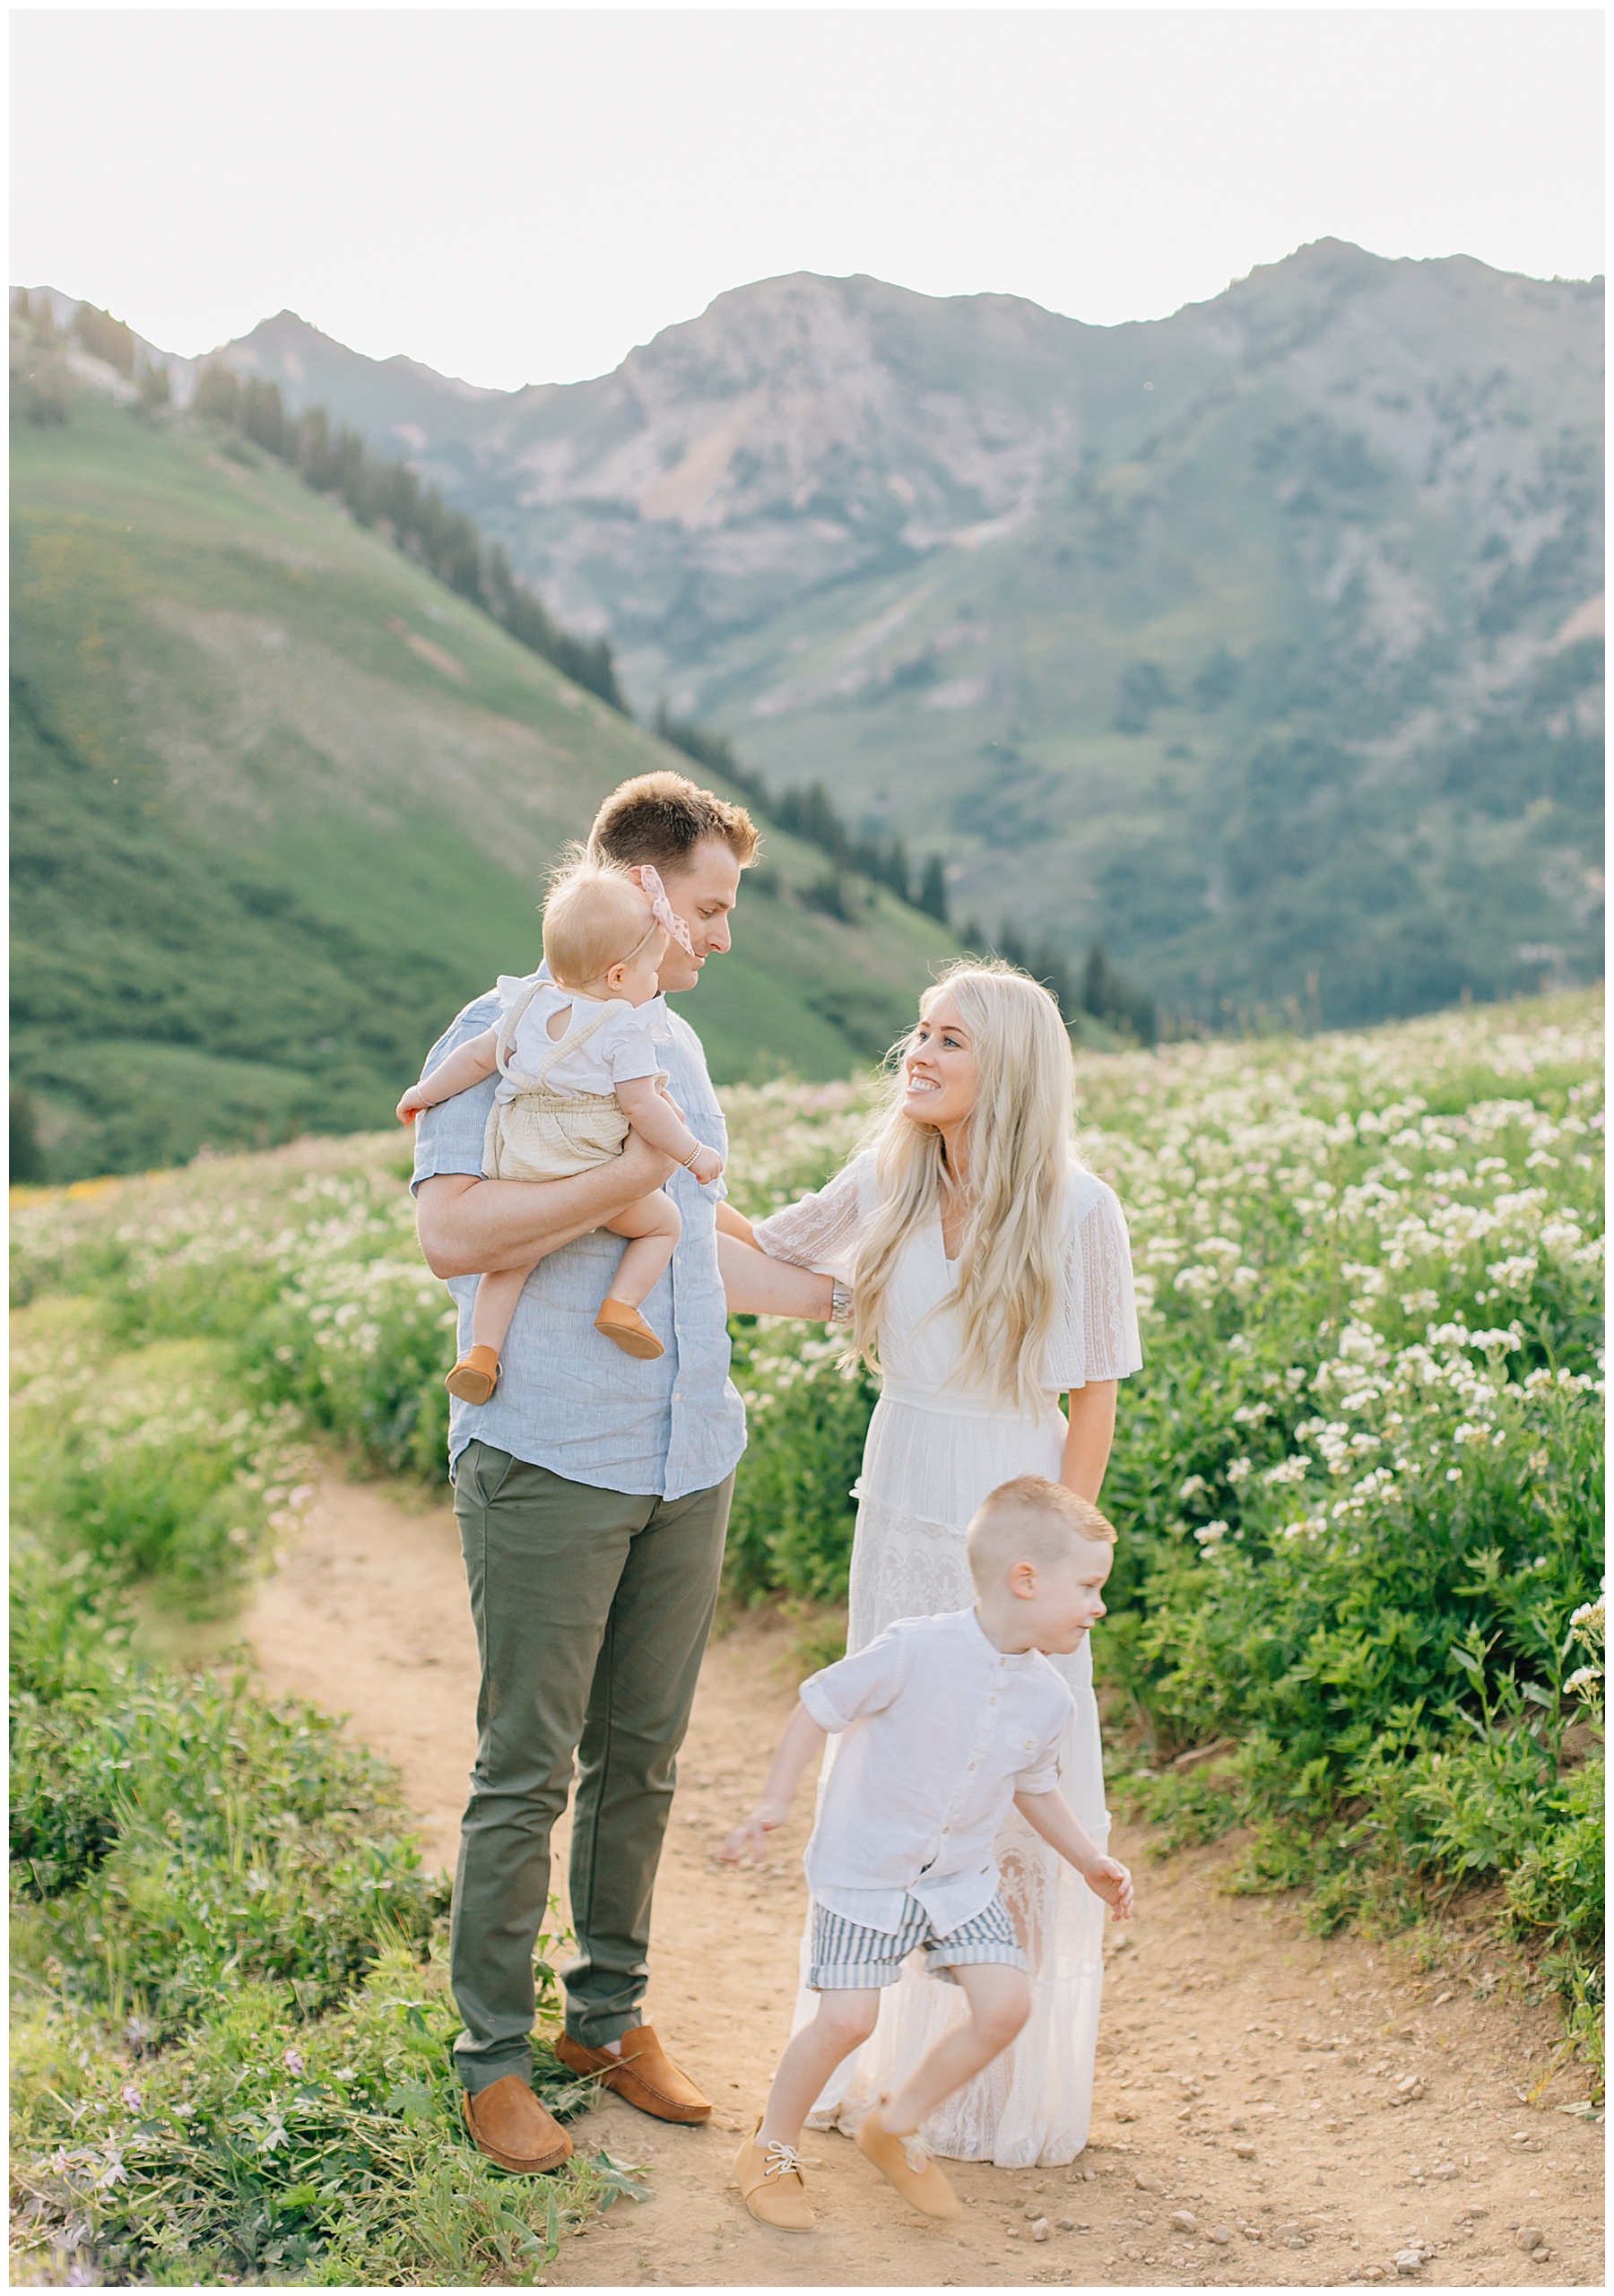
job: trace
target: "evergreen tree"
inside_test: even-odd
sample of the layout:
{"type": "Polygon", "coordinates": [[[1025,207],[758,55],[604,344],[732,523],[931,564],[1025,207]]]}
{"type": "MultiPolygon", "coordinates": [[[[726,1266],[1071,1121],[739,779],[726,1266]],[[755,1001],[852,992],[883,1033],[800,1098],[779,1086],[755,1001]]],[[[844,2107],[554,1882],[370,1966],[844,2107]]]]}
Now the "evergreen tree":
{"type": "Polygon", "coordinates": [[[940,854],[933,853],[928,856],[915,902],[915,906],[944,925],[949,922],[948,895],[944,867],[940,854]]]}
{"type": "Polygon", "coordinates": [[[137,347],[134,334],[126,323],[114,319],[109,313],[87,303],[82,303],[75,314],[73,331],[83,349],[92,356],[101,359],[127,377],[134,376],[137,347]]]}
{"type": "Polygon", "coordinates": [[[39,1136],[37,1109],[29,1093],[13,1085],[10,1091],[10,1129],[9,1176],[12,1186],[40,1182],[45,1177],[45,1159],[39,1136]]]}
{"type": "Polygon", "coordinates": [[[233,369],[222,361],[213,361],[203,369],[198,378],[193,405],[196,414],[232,426],[236,423],[240,401],[239,380],[233,369]]]}

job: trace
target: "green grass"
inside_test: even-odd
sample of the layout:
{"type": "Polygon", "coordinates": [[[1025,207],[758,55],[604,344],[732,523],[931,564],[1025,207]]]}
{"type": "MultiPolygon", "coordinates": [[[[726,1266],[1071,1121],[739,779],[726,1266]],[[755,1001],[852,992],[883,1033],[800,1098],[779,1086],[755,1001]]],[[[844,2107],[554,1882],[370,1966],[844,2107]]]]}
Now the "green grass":
{"type": "MultiPolygon", "coordinates": [[[[381,1123],[435,1035],[497,973],[529,970],[541,954],[537,911],[548,865],[621,777],[681,760],[506,637],[496,626],[251,448],[232,459],[205,429],[151,427],[85,395],[64,429],[13,431],[13,1078],[36,1101],[49,1179],[161,1165],[212,1147],[263,1146],[303,1131],[345,1131],[381,1123]]],[[[953,942],[941,928],[883,894],[858,897],[858,924],[826,920],[797,897],[822,871],[821,855],[770,835],[767,890],[747,890],[731,957],[715,961],[690,1006],[718,1078],[834,1077],[885,1049],[953,942]]]]}

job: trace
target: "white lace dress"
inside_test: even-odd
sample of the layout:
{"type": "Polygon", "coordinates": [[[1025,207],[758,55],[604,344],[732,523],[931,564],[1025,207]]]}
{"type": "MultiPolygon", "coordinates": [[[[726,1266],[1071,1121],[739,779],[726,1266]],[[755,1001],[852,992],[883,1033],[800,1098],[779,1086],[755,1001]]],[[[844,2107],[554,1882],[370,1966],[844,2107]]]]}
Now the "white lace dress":
{"type": "MultiPolygon", "coordinates": [[[[1066,1426],[1057,1396],[1089,1381],[1124,1378],[1141,1365],[1126,1225],[1114,1191],[1075,1164],[1067,1197],[1062,1295],[1045,1355],[1042,1407],[1025,1416],[950,1382],[961,1353],[954,1266],[945,1256],[940,1221],[911,1240],[898,1266],[878,1337],[882,1385],[866,1440],[851,1570],[848,1651],[858,1651],[896,1618],[959,1610],[975,1600],[965,1550],[966,1526],[986,1492],[1019,1473],[1060,1477],[1066,1426]]],[[[929,2119],[922,2134],[938,2153],[1011,2167],[1068,2163],[1087,2142],[1101,1989],[1103,1902],[1011,1811],[996,1844],[1004,1894],[1028,1950],[1035,1986],[1032,2015],[1014,2044],[929,2119]]],[[[924,1975],[915,1962],[883,1996],[876,2034],[838,2070],[814,2109],[812,2125],[853,2127],[875,2096],[895,2089],[933,2041],[967,2011],[958,1987],[924,1975]]],[[[770,1255],[844,1278],[861,1226],[875,1207],[874,1158],[863,1154],[820,1191],[758,1224],[758,1241],[770,1255]]],[[[1082,1824],[1102,1844],[1108,1832],[1089,1650],[1054,1659],[1076,1697],[1077,1722],[1061,1757],[1061,1785],[1082,1824]]],[[[795,2023],[811,2014],[817,1997],[803,1991],[795,2023]]]]}

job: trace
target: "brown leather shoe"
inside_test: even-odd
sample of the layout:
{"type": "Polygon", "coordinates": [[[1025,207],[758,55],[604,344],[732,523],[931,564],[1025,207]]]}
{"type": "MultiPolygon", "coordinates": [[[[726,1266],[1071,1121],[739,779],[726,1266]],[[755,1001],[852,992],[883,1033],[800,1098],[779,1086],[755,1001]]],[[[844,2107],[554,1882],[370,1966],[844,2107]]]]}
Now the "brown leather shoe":
{"type": "Polygon", "coordinates": [[[606,2049],[589,2049],[563,2033],[554,2041],[555,2054],[568,2068],[580,2075],[598,2076],[601,2084],[648,2115],[671,2122],[691,2126],[707,2120],[712,2106],[669,2059],[649,2024],[622,2033],[620,2056],[606,2049]]]}
{"type": "Polygon", "coordinates": [[[546,2110],[525,2079],[513,2074],[500,2078],[477,2092],[461,2092],[464,2121],[479,2150],[507,2170],[522,2174],[537,2174],[559,2169],[573,2153],[572,2140],[546,2110]]]}

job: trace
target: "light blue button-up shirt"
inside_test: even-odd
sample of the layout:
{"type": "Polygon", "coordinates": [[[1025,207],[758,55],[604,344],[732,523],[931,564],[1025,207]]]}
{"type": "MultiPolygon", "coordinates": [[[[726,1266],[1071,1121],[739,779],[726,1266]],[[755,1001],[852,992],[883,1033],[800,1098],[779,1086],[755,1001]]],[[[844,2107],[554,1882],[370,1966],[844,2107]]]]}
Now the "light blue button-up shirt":
{"type": "MultiPolygon", "coordinates": [[[[593,1328],[626,1243],[602,1229],[579,1238],[539,1262],[525,1285],[502,1353],[501,1379],[488,1405],[451,1402],[450,1464],[473,1439],[578,1483],[626,1494],[676,1498],[718,1485],[736,1465],[745,1444],[744,1405],[730,1379],[726,1308],[716,1254],[716,1209],[723,1186],[703,1188],[681,1170],[666,1184],[682,1217],[682,1234],[672,1265],[641,1307],[666,1352],[655,1362],[631,1358],[593,1328]]],[[[481,1174],[485,1126],[496,1087],[491,1079],[422,1113],[416,1121],[414,1184],[439,1174],[481,1174]]],[[[669,1011],[672,1037],[662,1048],[671,1091],[696,1137],[727,1156],[727,1131],[697,1034],[677,1013],[669,1011]]],[[[423,1073],[499,1018],[499,995],[491,991],[467,1006],[429,1053],[423,1073]]],[[[451,1279],[462,1354],[469,1346],[476,1277],[451,1279]]]]}

